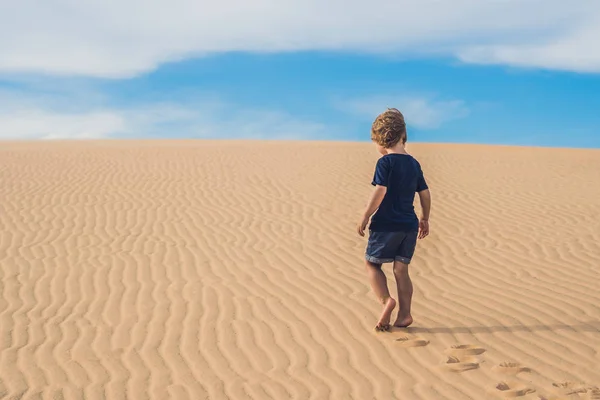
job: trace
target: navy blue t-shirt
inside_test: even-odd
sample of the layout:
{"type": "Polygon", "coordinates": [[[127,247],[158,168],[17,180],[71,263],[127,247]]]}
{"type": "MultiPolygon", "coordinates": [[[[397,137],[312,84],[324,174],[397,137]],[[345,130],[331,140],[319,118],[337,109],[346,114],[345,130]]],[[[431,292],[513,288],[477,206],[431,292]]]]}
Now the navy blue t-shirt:
{"type": "Polygon", "coordinates": [[[415,193],[428,189],[421,167],[417,160],[408,154],[394,154],[386,154],[378,160],[375,171],[372,186],[378,185],[387,187],[387,191],[381,205],[371,219],[370,230],[382,232],[391,232],[402,231],[407,232],[418,231],[419,224],[414,208],[415,193]]]}

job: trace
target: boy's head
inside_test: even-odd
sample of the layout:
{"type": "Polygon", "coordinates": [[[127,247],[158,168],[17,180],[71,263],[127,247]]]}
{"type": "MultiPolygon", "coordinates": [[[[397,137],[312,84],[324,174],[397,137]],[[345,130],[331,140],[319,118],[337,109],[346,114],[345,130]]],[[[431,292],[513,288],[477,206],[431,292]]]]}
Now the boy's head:
{"type": "Polygon", "coordinates": [[[381,113],[372,124],[371,135],[371,140],[384,149],[392,148],[399,143],[405,144],[407,140],[407,136],[406,125],[403,114],[396,108],[388,108],[385,112],[381,113]]]}

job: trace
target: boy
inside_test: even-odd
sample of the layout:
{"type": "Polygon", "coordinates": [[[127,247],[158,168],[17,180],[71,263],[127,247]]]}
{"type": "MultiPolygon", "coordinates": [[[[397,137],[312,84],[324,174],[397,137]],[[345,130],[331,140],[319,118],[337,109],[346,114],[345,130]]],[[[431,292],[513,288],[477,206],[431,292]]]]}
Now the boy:
{"type": "Polygon", "coordinates": [[[406,152],[405,145],[407,138],[406,126],[403,115],[399,110],[392,108],[379,115],[372,124],[371,137],[382,157],[378,160],[372,184],[375,188],[365,211],[357,227],[358,232],[362,237],[371,217],[370,232],[365,258],[368,274],[373,291],[383,306],[383,311],[375,329],[379,331],[387,331],[391,328],[390,323],[392,313],[397,303],[390,295],[385,274],[381,268],[383,263],[393,263],[393,270],[397,285],[399,304],[399,311],[394,327],[407,327],[412,324],[411,307],[413,288],[408,271],[408,267],[415,250],[417,238],[422,239],[429,235],[429,218],[431,203],[430,193],[422,172],[420,164],[406,152]],[[420,220],[416,216],[413,205],[415,193],[419,194],[422,211],[422,216],[420,220]]]}

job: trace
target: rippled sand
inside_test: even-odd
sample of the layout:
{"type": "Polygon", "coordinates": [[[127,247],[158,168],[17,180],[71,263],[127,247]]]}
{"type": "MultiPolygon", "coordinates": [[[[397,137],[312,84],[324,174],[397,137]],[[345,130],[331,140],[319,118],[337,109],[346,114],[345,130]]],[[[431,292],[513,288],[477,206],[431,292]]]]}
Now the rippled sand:
{"type": "Polygon", "coordinates": [[[380,310],[367,282],[362,259],[366,240],[355,233],[355,223],[366,202],[377,155],[371,144],[294,142],[94,141],[86,142],[1,142],[0,152],[0,398],[13,399],[404,399],[487,399],[497,395],[527,399],[600,398],[600,321],[600,151],[582,150],[411,144],[408,150],[420,160],[433,194],[432,235],[420,243],[411,269],[415,286],[414,327],[383,334],[372,331],[380,310]]]}

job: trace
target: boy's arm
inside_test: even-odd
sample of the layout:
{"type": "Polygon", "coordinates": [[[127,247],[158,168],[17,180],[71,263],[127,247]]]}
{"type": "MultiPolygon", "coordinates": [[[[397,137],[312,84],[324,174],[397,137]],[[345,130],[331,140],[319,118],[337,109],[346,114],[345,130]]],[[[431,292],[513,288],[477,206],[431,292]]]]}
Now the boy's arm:
{"type": "Polygon", "coordinates": [[[418,192],[421,206],[422,208],[422,215],[419,224],[419,239],[422,239],[429,235],[429,221],[431,206],[431,195],[429,189],[426,189],[418,192]]]}
{"type": "Polygon", "coordinates": [[[387,191],[387,187],[379,185],[377,185],[370,198],[365,211],[357,227],[357,231],[360,236],[364,236],[364,232],[370,218],[380,206],[387,191]]]}

